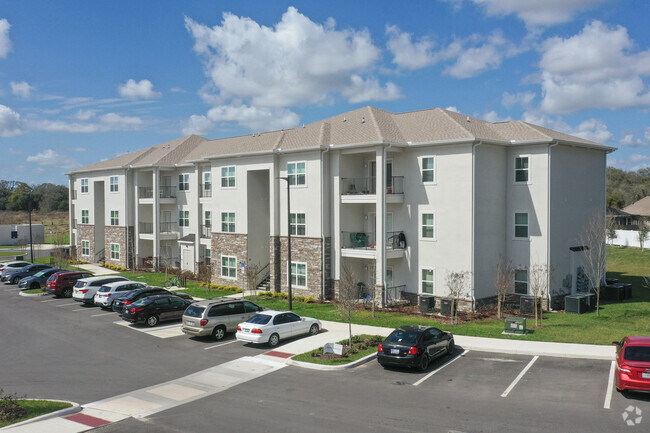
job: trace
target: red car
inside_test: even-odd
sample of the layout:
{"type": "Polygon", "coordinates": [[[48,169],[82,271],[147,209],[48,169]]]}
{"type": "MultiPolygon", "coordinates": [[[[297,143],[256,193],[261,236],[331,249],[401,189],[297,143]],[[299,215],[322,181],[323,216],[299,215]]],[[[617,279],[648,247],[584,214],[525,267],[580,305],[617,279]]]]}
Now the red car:
{"type": "Polygon", "coordinates": [[[650,337],[645,337],[634,336],[630,337],[626,337],[619,342],[613,342],[617,347],[615,384],[618,391],[636,390],[641,391],[650,391],[650,337]]]}
{"type": "Polygon", "coordinates": [[[73,288],[78,279],[91,277],[94,275],[88,272],[72,271],[66,271],[53,274],[48,279],[46,283],[46,292],[54,295],[57,297],[65,297],[67,298],[72,297],[73,292],[73,288]]]}

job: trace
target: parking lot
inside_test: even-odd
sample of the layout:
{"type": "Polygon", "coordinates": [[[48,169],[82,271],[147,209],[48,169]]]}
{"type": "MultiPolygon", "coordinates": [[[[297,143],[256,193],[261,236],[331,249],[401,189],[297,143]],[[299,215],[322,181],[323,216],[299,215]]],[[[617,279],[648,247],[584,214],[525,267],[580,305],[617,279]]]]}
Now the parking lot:
{"type": "MultiPolygon", "coordinates": [[[[147,417],[147,431],[164,431],[175,426],[180,431],[197,431],[211,428],[195,415],[218,404],[221,417],[238,423],[239,428],[224,431],[240,431],[245,427],[261,427],[285,411],[292,413],[291,422],[297,428],[300,422],[316,423],[309,431],[326,431],[337,426],[336,420],[346,419],[352,428],[377,431],[538,431],[560,427],[560,431],[626,431],[627,425],[622,415],[631,407],[647,415],[637,427],[650,423],[650,398],[644,395],[617,393],[610,384],[611,361],[500,354],[467,350],[459,346],[453,358],[444,357],[433,362],[426,372],[383,368],[373,361],[350,370],[326,372],[287,367],[208,397],[147,417]],[[253,413],[244,409],[251,405],[257,409],[253,413]]],[[[68,399],[84,404],[172,380],[245,357],[256,356],[268,352],[268,347],[244,345],[229,335],[220,343],[209,339],[190,338],[181,332],[179,323],[163,323],[153,328],[129,325],[115,313],[83,305],[70,299],[19,296],[16,287],[0,285],[0,324],[3,330],[3,346],[12,348],[0,357],[0,382],[5,391],[33,397],[68,399]]],[[[108,431],[121,425],[123,429],[137,420],[128,420],[100,429],[108,431]]],[[[277,423],[278,430],[295,431],[277,423]]]]}

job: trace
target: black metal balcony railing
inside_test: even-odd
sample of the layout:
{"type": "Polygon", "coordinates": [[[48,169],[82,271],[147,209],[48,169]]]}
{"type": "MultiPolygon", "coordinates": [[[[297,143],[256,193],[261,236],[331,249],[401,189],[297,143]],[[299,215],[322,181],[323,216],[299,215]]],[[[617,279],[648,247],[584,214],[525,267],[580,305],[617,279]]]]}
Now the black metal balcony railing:
{"type": "Polygon", "coordinates": [[[160,225],[160,233],[171,233],[176,232],[178,231],[177,226],[177,222],[161,222],[160,225]]]}
{"type": "MultiPolygon", "coordinates": [[[[341,195],[371,195],[376,194],[376,177],[362,177],[360,178],[341,178],[341,195]]],[[[404,176],[393,176],[387,178],[386,187],[386,194],[403,194],[404,190],[403,186],[404,182],[404,176]]]]}
{"type": "Polygon", "coordinates": [[[397,302],[401,300],[401,293],[406,290],[406,285],[402,285],[398,286],[386,287],[386,300],[388,304],[391,304],[397,302]]]}
{"type": "Polygon", "coordinates": [[[144,234],[153,234],[153,223],[141,222],[139,224],[139,233],[144,234]]]}
{"type": "Polygon", "coordinates": [[[200,237],[203,238],[211,238],[211,225],[201,225],[200,228],[200,237]]]}
{"type": "Polygon", "coordinates": [[[212,192],[211,183],[205,183],[200,186],[200,197],[203,198],[207,198],[212,197],[212,192]]]}
{"type": "MultiPolygon", "coordinates": [[[[358,232],[342,232],[342,241],[341,243],[343,248],[362,249],[375,249],[376,235],[375,233],[358,232]]],[[[406,249],[406,238],[403,231],[395,231],[393,232],[387,232],[385,245],[386,249],[406,249]]]]}
{"type": "Polygon", "coordinates": [[[138,187],[138,197],[144,199],[149,198],[153,198],[153,187],[138,187]]]}
{"type": "Polygon", "coordinates": [[[159,197],[162,198],[176,198],[176,186],[160,186],[159,189],[159,197]]]}

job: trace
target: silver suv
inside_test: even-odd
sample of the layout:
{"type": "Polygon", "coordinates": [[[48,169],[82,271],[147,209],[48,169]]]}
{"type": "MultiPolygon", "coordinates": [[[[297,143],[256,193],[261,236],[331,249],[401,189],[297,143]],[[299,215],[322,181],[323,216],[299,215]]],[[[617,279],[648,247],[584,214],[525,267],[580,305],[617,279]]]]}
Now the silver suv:
{"type": "Polygon", "coordinates": [[[193,336],[211,336],[216,340],[221,340],[225,336],[226,332],[235,332],[238,324],[245,321],[263,309],[263,308],[247,300],[223,297],[196,302],[187,307],[182,318],[182,331],[187,334],[193,336]]]}

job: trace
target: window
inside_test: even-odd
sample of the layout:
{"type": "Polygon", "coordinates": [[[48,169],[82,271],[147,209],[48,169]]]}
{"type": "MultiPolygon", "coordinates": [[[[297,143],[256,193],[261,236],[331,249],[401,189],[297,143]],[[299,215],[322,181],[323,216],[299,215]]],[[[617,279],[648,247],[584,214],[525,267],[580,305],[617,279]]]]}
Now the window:
{"type": "Polygon", "coordinates": [[[221,276],[225,278],[229,278],[236,279],[237,275],[236,276],[237,270],[237,262],[236,257],[232,256],[221,256],[221,276]]]}
{"type": "Polygon", "coordinates": [[[120,246],[121,245],[112,243],[111,245],[110,243],[110,251],[111,259],[114,260],[119,260],[120,258],[120,246]]]}
{"type": "Polygon", "coordinates": [[[434,170],[434,157],[423,157],[422,160],[422,183],[431,183],[435,181],[434,170]]]}
{"type": "Polygon", "coordinates": [[[189,183],[189,174],[179,174],[179,191],[189,191],[190,188],[189,183]]]}
{"type": "Polygon", "coordinates": [[[528,182],[529,178],[529,157],[525,156],[520,157],[515,157],[515,182],[528,182]]]}
{"type": "Polygon", "coordinates": [[[221,231],[224,232],[235,232],[235,213],[233,212],[222,212],[221,215],[221,231]]]}
{"type": "Polygon", "coordinates": [[[528,275],[527,270],[515,270],[515,278],[514,289],[516,294],[524,294],[524,295],[528,293],[528,275]]]}
{"type": "Polygon", "coordinates": [[[288,163],[288,180],[290,185],[306,185],[306,162],[298,162],[296,163],[288,163]]]}
{"type": "Polygon", "coordinates": [[[81,213],[81,223],[84,224],[89,224],[89,210],[82,210],[81,213]]]}
{"type": "Polygon", "coordinates": [[[303,287],[307,287],[307,267],[306,263],[295,263],[291,262],[291,280],[292,286],[303,287]]]}
{"type": "Polygon", "coordinates": [[[189,211],[181,210],[179,212],[179,226],[182,227],[189,227],[189,211]]]}
{"type": "Polygon", "coordinates": [[[515,213],[515,238],[528,238],[528,213],[515,213]]]}
{"type": "Polygon", "coordinates": [[[111,210],[110,213],[110,224],[111,226],[115,226],[119,225],[119,211],[115,210],[111,210]]]}
{"type": "Polygon", "coordinates": [[[118,192],[119,190],[118,185],[119,179],[118,181],[118,176],[111,176],[110,179],[110,192],[118,192]]]}
{"type": "Polygon", "coordinates": [[[306,220],[305,213],[290,213],[290,234],[293,235],[302,236],[306,235],[306,220]]]}
{"type": "Polygon", "coordinates": [[[81,193],[88,193],[89,189],[89,180],[87,179],[81,179],[81,193]]]}
{"type": "Polygon", "coordinates": [[[205,172],[204,175],[204,190],[210,190],[211,188],[211,172],[205,172]]]}
{"type": "Polygon", "coordinates": [[[221,188],[235,188],[235,166],[230,166],[226,167],[221,167],[221,188]]]}
{"type": "Polygon", "coordinates": [[[209,228],[210,226],[211,228],[211,211],[204,211],[204,226],[209,228]]]}
{"type": "Polygon", "coordinates": [[[82,240],[81,243],[82,255],[85,256],[89,256],[90,254],[90,242],[87,240],[82,240]]]}
{"type": "Polygon", "coordinates": [[[421,239],[434,239],[435,235],[434,214],[432,213],[422,213],[421,218],[421,239]]]}
{"type": "Polygon", "coordinates": [[[18,232],[16,230],[12,230],[14,231],[11,231],[11,239],[17,239],[18,237],[18,232]]]}
{"type": "Polygon", "coordinates": [[[430,294],[434,293],[434,269],[421,269],[421,293],[430,294]]]}
{"type": "Polygon", "coordinates": [[[206,266],[210,266],[211,264],[211,250],[210,248],[206,248],[204,254],[204,262],[206,266]]]}

